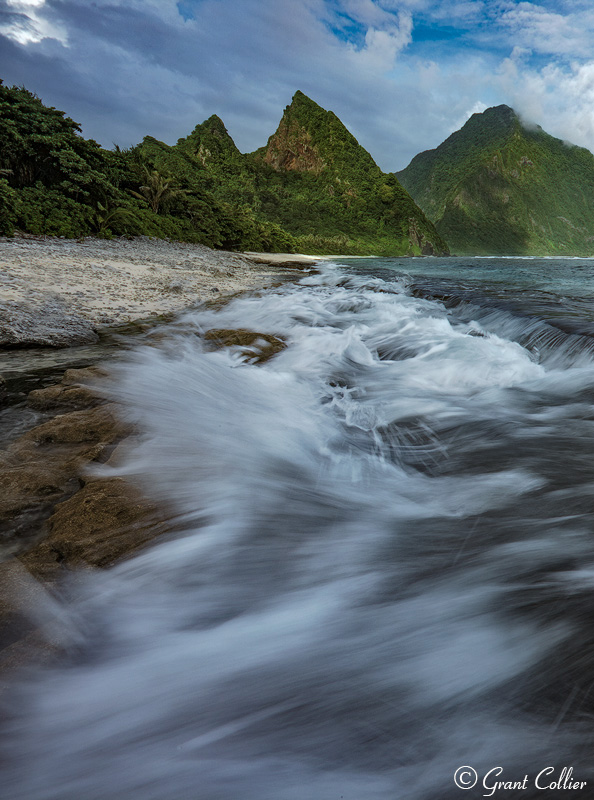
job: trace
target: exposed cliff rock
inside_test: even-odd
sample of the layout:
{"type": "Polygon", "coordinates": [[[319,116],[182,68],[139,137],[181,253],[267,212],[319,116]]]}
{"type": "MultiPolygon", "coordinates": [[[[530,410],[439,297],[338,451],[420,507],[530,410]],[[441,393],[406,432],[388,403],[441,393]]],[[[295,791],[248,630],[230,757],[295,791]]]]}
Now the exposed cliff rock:
{"type": "Polygon", "coordinates": [[[316,148],[308,131],[301,127],[297,121],[293,122],[283,119],[277,131],[269,140],[263,159],[265,163],[277,170],[320,173],[325,165],[316,148]]]}

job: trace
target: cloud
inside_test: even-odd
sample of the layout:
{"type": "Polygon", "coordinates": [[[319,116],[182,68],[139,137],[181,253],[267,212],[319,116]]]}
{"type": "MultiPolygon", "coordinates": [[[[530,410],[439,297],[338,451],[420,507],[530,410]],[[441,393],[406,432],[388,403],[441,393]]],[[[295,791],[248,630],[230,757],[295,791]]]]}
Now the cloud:
{"type": "Polygon", "coordinates": [[[517,111],[530,121],[537,122],[549,133],[567,141],[587,148],[594,152],[594,60],[583,63],[574,62],[569,65],[549,64],[539,70],[531,69],[518,62],[517,58],[509,58],[502,65],[499,77],[506,92],[517,111]]]}
{"type": "Polygon", "coordinates": [[[46,38],[50,38],[66,42],[66,32],[60,25],[50,22],[43,14],[45,0],[3,0],[0,4],[0,33],[22,45],[38,42],[46,38]]]}
{"type": "Polygon", "coordinates": [[[500,103],[517,105],[545,128],[594,147],[588,81],[591,74],[594,13],[586,2],[563,0],[515,3],[503,0],[236,0],[0,0],[0,29],[4,34],[0,55],[0,75],[9,83],[23,84],[82,124],[84,133],[108,146],[136,144],[146,133],[172,143],[214,112],[223,119],[241,150],[250,151],[264,144],[278,123],[284,107],[298,88],[338,115],[384,169],[400,169],[420,150],[436,146],[475,109],[500,103]]]}
{"type": "Polygon", "coordinates": [[[552,54],[578,54],[587,55],[591,50],[589,39],[589,32],[592,28],[593,21],[590,13],[572,13],[565,15],[548,10],[543,6],[528,2],[521,2],[517,4],[510,4],[510,8],[504,11],[499,20],[500,24],[508,28],[511,35],[516,43],[537,52],[552,54]]]}

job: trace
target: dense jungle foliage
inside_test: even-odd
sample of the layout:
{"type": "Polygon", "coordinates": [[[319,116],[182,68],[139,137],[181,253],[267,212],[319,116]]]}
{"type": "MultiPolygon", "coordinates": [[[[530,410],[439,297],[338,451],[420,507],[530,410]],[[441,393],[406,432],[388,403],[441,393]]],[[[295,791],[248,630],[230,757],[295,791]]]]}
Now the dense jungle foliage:
{"type": "Polygon", "coordinates": [[[109,151],[81,135],[81,127],[62,112],[45,106],[39,98],[24,88],[4,86],[0,80],[0,234],[10,234],[15,230],[68,237],[138,235],[172,238],[226,249],[322,253],[327,252],[394,255],[446,251],[446,245],[394,176],[383,174],[333,113],[326,112],[298,91],[267,147],[253,154],[240,154],[219,117],[212,117],[172,147],[147,136],[137,147],[109,151]],[[306,154],[301,159],[290,156],[293,151],[306,154]]]}
{"type": "Polygon", "coordinates": [[[232,249],[284,249],[292,245],[291,238],[266,221],[258,220],[249,209],[218,203],[199,174],[194,176],[191,169],[179,170],[179,174],[159,171],[155,163],[143,151],[142,145],[126,150],[104,150],[96,142],[82,138],[80,126],[60,111],[45,106],[38,97],[23,88],[0,86],[0,232],[8,235],[16,228],[30,233],[74,237],[89,235],[145,235],[171,238],[232,249]]]}
{"type": "Polygon", "coordinates": [[[510,107],[499,106],[472,116],[460,131],[453,134],[436,149],[419,154],[398,177],[456,254],[545,255],[592,255],[594,251],[594,157],[588,150],[568,144],[549,135],[537,126],[526,127],[510,107]]]}

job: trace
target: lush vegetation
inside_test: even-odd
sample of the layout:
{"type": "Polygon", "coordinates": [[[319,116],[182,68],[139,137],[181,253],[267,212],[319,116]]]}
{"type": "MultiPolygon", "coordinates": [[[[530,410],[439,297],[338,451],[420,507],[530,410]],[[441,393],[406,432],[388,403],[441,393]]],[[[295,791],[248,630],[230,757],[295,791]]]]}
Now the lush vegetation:
{"type": "Polygon", "coordinates": [[[80,127],[60,111],[44,106],[40,99],[25,89],[0,85],[0,233],[9,234],[16,228],[30,233],[77,237],[93,234],[105,236],[141,234],[203,243],[215,247],[246,249],[291,249],[292,239],[266,221],[258,220],[249,209],[220,204],[209,189],[204,175],[197,174],[191,165],[176,165],[176,170],[165,170],[154,157],[157,149],[145,143],[126,151],[102,149],[97,143],[82,137],[80,127]]]}
{"type": "Polygon", "coordinates": [[[298,91],[267,147],[253,154],[240,154],[220,119],[213,116],[172,147],[149,137],[132,149],[108,151],[82,136],[80,127],[60,111],[47,107],[27,89],[0,85],[0,233],[10,234],[15,228],[32,233],[77,237],[92,234],[105,236],[141,234],[203,243],[209,246],[245,250],[398,254],[446,251],[446,245],[393,175],[384,175],[332,112],[326,112],[298,91]],[[302,154],[293,160],[290,153],[302,154]]]}
{"type": "Polygon", "coordinates": [[[588,150],[567,144],[547,134],[539,127],[525,127],[512,109],[506,106],[500,106],[472,116],[462,129],[451,136],[436,149],[419,154],[398,177],[450,245],[453,252],[460,254],[549,255],[591,255],[594,251],[594,157],[588,150]]]}
{"type": "Polygon", "coordinates": [[[257,217],[274,223],[292,236],[298,250],[306,252],[392,255],[446,252],[448,247],[393,174],[384,174],[335,115],[323,109],[298,91],[284,113],[280,125],[266,146],[252,154],[241,156],[219,118],[213,117],[197,127],[187,139],[180,140],[173,150],[188,157],[209,175],[213,192],[220,202],[230,204],[234,202],[252,210],[257,217]]]}

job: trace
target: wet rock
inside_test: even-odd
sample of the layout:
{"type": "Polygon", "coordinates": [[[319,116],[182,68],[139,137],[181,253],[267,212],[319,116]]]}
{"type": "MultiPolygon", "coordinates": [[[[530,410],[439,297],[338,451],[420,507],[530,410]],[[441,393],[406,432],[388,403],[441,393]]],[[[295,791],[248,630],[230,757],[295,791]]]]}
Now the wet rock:
{"type": "MultiPolygon", "coordinates": [[[[0,452],[0,482],[3,488],[0,498],[0,558],[4,558],[30,546],[47,533],[47,523],[55,504],[76,492],[82,484],[81,474],[91,461],[107,461],[117,441],[129,432],[129,428],[118,419],[114,403],[58,415],[21,436],[5,450],[0,452]]],[[[66,380],[77,377],[71,374],[66,380]]]]}
{"type": "Polygon", "coordinates": [[[155,507],[144,498],[139,490],[120,477],[91,479],[69,499],[57,505],[49,521],[49,535],[32,550],[20,557],[20,561],[38,578],[49,579],[65,568],[91,567],[105,567],[138,549],[164,530],[164,523],[155,507]]]}
{"type": "Polygon", "coordinates": [[[92,406],[101,404],[103,401],[90,389],[86,387],[57,385],[35,390],[30,392],[27,399],[27,404],[32,408],[38,411],[47,411],[57,409],[64,409],[81,410],[92,406]]]}
{"type": "Polygon", "coordinates": [[[211,329],[204,334],[204,339],[217,348],[236,346],[241,348],[247,356],[252,358],[255,363],[263,363],[286,348],[286,343],[279,337],[269,334],[260,333],[244,329],[211,329]]]}
{"type": "Polygon", "coordinates": [[[81,410],[59,415],[26,433],[19,441],[23,443],[31,441],[38,445],[51,443],[58,444],[69,444],[96,443],[109,444],[129,432],[129,428],[116,417],[116,407],[113,403],[89,409],[81,410]]]}
{"type": "Polygon", "coordinates": [[[60,347],[97,342],[99,337],[90,322],[68,310],[63,303],[55,302],[47,302],[37,305],[20,301],[6,301],[0,305],[0,345],[13,347],[38,346],[60,347]]]}
{"type": "Polygon", "coordinates": [[[105,371],[98,367],[89,367],[82,369],[69,369],[64,374],[61,383],[41,389],[31,391],[28,396],[27,403],[30,407],[38,411],[61,410],[78,410],[87,409],[106,402],[97,389],[93,387],[97,380],[106,375],[105,371]]]}

